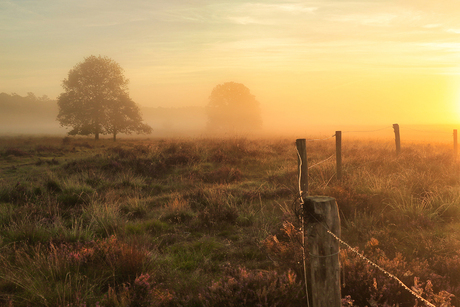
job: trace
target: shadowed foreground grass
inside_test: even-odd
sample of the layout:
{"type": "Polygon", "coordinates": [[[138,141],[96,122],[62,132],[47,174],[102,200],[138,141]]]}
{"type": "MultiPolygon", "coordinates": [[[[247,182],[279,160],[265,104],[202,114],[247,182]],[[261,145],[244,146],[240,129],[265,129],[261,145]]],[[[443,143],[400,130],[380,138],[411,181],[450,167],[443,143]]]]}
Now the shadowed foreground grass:
{"type": "MultiPolygon", "coordinates": [[[[116,142],[78,138],[2,138],[0,144],[0,304],[17,306],[297,306],[305,304],[299,225],[297,218],[297,157],[293,139],[129,139],[116,142]]],[[[454,159],[450,145],[407,144],[399,156],[395,155],[392,142],[343,141],[343,181],[337,183],[333,158],[310,169],[310,194],[335,196],[340,209],[343,239],[437,305],[459,305],[460,285],[459,225],[460,211],[460,164],[454,159]]],[[[372,266],[343,248],[341,253],[344,306],[415,306],[415,298],[372,266]]],[[[309,166],[322,161],[335,153],[334,140],[307,143],[309,166]]]]}

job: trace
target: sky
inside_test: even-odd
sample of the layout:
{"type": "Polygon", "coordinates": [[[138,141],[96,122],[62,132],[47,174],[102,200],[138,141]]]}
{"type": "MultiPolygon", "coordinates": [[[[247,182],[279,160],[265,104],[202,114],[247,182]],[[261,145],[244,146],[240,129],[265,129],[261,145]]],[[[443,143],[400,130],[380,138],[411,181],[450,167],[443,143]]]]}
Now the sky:
{"type": "Polygon", "coordinates": [[[393,124],[460,124],[460,2],[456,0],[356,0],[278,1],[270,0],[252,1],[230,0],[129,0],[0,0],[0,92],[13,93],[25,96],[29,92],[56,98],[62,91],[62,80],[66,78],[70,69],[90,55],[107,56],[120,64],[130,82],[129,89],[131,97],[141,106],[162,107],[205,106],[212,90],[216,85],[231,81],[244,84],[261,104],[265,126],[274,129],[283,125],[327,124],[334,125],[366,124],[389,126],[393,124]]]}

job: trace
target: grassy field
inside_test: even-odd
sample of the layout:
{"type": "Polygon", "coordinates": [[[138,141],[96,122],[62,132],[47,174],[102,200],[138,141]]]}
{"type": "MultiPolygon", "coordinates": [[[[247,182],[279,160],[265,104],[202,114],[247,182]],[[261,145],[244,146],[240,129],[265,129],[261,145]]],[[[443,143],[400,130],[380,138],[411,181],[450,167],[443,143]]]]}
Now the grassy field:
{"type": "MultiPolygon", "coordinates": [[[[294,139],[128,139],[116,141],[79,138],[5,138],[0,138],[0,306],[304,306],[305,302],[298,206],[297,157],[294,139]]],[[[454,158],[451,144],[404,143],[401,155],[396,156],[393,141],[343,140],[343,181],[336,181],[334,158],[317,164],[335,154],[335,140],[307,142],[310,194],[336,197],[342,221],[342,239],[394,275],[437,306],[460,306],[460,162],[454,158]]],[[[343,306],[418,306],[415,298],[396,282],[343,247],[341,253],[343,306]]]]}

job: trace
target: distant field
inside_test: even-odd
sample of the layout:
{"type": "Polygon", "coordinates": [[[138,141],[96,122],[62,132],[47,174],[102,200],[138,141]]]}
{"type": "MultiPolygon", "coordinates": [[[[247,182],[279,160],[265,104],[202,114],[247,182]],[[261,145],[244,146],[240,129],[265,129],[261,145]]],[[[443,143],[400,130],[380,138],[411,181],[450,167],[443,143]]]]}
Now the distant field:
{"type": "MultiPolygon", "coordinates": [[[[0,137],[0,305],[12,306],[300,306],[305,304],[298,204],[297,159],[295,139],[279,138],[186,138],[122,139],[116,142],[104,139],[97,142],[88,138],[24,137],[0,137]]],[[[326,160],[335,154],[335,138],[307,142],[310,194],[336,197],[342,221],[342,239],[416,290],[424,297],[438,306],[460,305],[460,162],[454,155],[450,138],[439,142],[406,142],[402,131],[402,153],[397,157],[391,135],[386,141],[343,137],[343,182],[338,182],[335,176],[335,159],[326,160]]],[[[415,298],[398,284],[343,247],[341,254],[344,306],[415,306],[415,298]]]]}

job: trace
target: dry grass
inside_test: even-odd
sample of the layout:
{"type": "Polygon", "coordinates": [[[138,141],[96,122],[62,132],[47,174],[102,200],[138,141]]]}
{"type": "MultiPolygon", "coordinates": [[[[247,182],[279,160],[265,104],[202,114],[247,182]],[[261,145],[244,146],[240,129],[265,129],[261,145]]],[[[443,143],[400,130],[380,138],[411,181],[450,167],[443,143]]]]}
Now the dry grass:
{"type": "MultiPolygon", "coordinates": [[[[262,276],[269,276],[271,291],[289,301],[289,294],[276,292],[275,282],[286,282],[289,287],[297,287],[290,271],[296,272],[300,281],[298,223],[295,214],[297,190],[297,158],[294,139],[131,139],[118,141],[65,138],[1,138],[0,143],[0,244],[0,305],[29,306],[81,306],[98,302],[103,306],[124,306],[128,304],[202,306],[212,304],[212,294],[219,280],[219,299],[224,299],[227,288],[253,282],[263,285],[262,276]],[[67,263],[62,259],[67,251],[79,256],[80,262],[67,263]],[[258,269],[272,273],[257,274],[258,269]],[[242,283],[235,286],[231,278],[242,283]],[[105,257],[96,253],[106,251],[105,257]]],[[[440,294],[443,289],[460,297],[460,287],[455,270],[460,270],[460,233],[456,231],[460,214],[460,162],[453,157],[451,145],[404,144],[401,154],[396,157],[393,142],[375,141],[343,140],[343,181],[337,181],[334,159],[325,160],[336,153],[334,139],[307,143],[310,194],[335,196],[341,213],[343,239],[400,274],[412,271],[408,282],[413,284],[414,277],[419,278],[419,285],[433,301],[451,299],[440,294]],[[378,242],[378,249],[369,250],[369,242],[378,242]]],[[[347,254],[344,262],[349,270],[343,294],[355,295],[356,302],[374,301],[382,307],[386,288],[374,287],[372,291],[358,294],[350,290],[370,286],[376,273],[347,254]]],[[[393,301],[401,306],[412,306],[412,303],[393,301]]],[[[454,305],[460,302],[451,298],[454,305]]]]}

